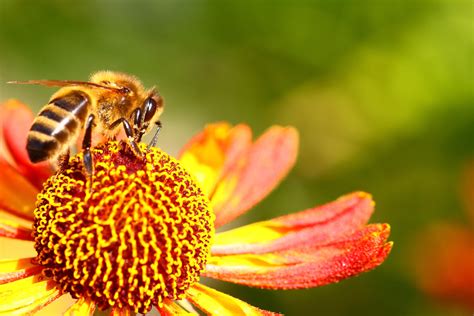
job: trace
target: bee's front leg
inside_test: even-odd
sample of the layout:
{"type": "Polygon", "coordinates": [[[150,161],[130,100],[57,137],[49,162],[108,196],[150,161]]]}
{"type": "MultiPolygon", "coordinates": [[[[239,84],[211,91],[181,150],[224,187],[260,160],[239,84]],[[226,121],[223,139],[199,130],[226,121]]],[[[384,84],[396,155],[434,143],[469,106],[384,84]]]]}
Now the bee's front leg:
{"type": "Polygon", "coordinates": [[[142,115],[141,108],[136,108],[132,113],[130,117],[133,122],[133,133],[135,137],[135,141],[138,142],[141,140],[137,138],[140,134],[140,130],[142,125],[141,119],[142,115]]]}
{"type": "Polygon", "coordinates": [[[143,155],[138,146],[136,141],[135,140],[135,136],[132,128],[128,120],[124,118],[120,118],[114,122],[110,125],[110,129],[113,129],[120,124],[122,124],[124,128],[128,141],[131,147],[135,154],[139,157],[143,157],[143,155]]]}
{"type": "Polygon", "coordinates": [[[91,148],[92,138],[92,128],[94,124],[93,122],[95,117],[93,114],[90,114],[86,120],[84,137],[83,139],[82,148],[84,152],[83,155],[83,161],[85,169],[87,173],[90,177],[92,177],[93,171],[93,160],[90,148],[91,148]]]}

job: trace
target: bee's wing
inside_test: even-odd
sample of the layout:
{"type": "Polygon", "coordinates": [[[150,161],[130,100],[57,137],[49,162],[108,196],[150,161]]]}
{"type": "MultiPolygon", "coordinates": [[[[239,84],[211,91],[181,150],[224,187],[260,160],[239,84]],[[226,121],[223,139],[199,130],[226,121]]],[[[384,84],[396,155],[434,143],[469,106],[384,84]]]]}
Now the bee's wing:
{"type": "Polygon", "coordinates": [[[106,86],[95,83],[89,82],[80,81],[64,80],[30,80],[26,81],[10,81],[6,83],[13,84],[24,84],[41,85],[51,87],[55,87],[78,86],[86,86],[98,88],[111,90],[113,91],[120,92],[120,89],[106,86]]]}

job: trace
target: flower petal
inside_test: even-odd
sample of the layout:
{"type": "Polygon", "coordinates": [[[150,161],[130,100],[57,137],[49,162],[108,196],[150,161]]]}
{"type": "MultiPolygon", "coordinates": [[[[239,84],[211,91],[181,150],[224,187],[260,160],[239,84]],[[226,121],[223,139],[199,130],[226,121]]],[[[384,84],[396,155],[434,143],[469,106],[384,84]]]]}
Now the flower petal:
{"type": "Polygon", "coordinates": [[[271,192],[287,174],[295,163],[298,149],[298,133],[294,128],[288,127],[273,126],[266,131],[263,135],[258,138],[248,151],[244,159],[237,165],[223,176],[211,199],[216,218],[215,226],[219,227],[231,221],[246,212],[271,192]]]}
{"type": "Polygon", "coordinates": [[[29,228],[21,225],[21,224],[15,222],[0,218],[0,235],[1,237],[5,237],[24,240],[32,241],[34,240],[32,236],[32,229],[29,228]]]}
{"type": "Polygon", "coordinates": [[[44,269],[40,266],[32,263],[33,258],[24,258],[20,259],[6,259],[0,260],[0,284],[8,283],[14,281],[35,275],[40,273],[44,269]]]}
{"type": "Polygon", "coordinates": [[[92,301],[87,299],[83,297],[81,297],[62,315],[65,316],[89,316],[93,315],[96,308],[96,305],[92,301]]]}
{"type": "Polygon", "coordinates": [[[0,285],[0,315],[18,315],[33,314],[45,306],[61,296],[59,289],[55,287],[53,280],[42,280],[42,276],[32,276],[30,277],[9,283],[0,285]]]}
{"type": "Polygon", "coordinates": [[[349,277],[356,275],[374,268],[383,262],[390,251],[392,243],[386,243],[391,228],[386,224],[372,224],[354,233],[324,245],[320,244],[316,246],[306,245],[301,246],[297,245],[292,249],[264,254],[244,254],[221,256],[213,256],[208,260],[207,269],[202,275],[244,285],[275,289],[290,289],[314,287],[336,282],[349,277]]]}
{"type": "Polygon", "coordinates": [[[166,300],[161,308],[157,306],[157,308],[161,316],[171,316],[192,315],[196,315],[194,314],[189,312],[185,310],[185,309],[175,302],[168,299],[169,300],[166,300]]]}
{"type": "Polygon", "coordinates": [[[33,210],[35,209],[36,197],[39,190],[35,187],[11,166],[5,162],[0,161],[0,208],[21,217],[28,219],[33,219],[33,210]]]}
{"type": "Polygon", "coordinates": [[[334,240],[340,236],[350,233],[366,224],[373,212],[374,203],[370,195],[364,192],[356,192],[342,197],[333,202],[304,211],[244,226],[217,234],[212,249],[212,254],[217,255],[229,254],[273,252],[290,248],[297,244],[301,246],[307,244],[314,246],[334,240]]]}
{"type": "Polygon", "coordinates": [[[32,164],[29,159],[26,148],[27,135],[34,118],[33,114],[27,106],[16,100],[9,100],[0,106],[0,159],[4,157],[13,162],[17,169],[39,188],[41,188],[42,184],[51,174],[51,170],[48,163],[32,164]]]}
{"type": "MultiPolygon", "coordinates": [[[[6,142],[5,137],[4,129],[9,129],[13,117],[19,118],[20,123],[23,119],[21,118],[29,118],[27,125],[29,126],[24,126],[25,130],[29,129],[33,120],[33,115],[29,109],[25,105],[18,101],[13,99],[11,99],[0,105],[0,159],[8,162],[12,164],[12,165],[16,165],[15,159],[10,151],[9,147],[6,142]]],[[[16,128],[16,125],[12,127],[16,128]]]]}
{"type": "Polygon", "coordinates": [[[273,189],[288,172],[295,162],[298,145],[298,134],[294,128],[288,127],[273,126],[262,135],[255,143],[251,145],[251,131],[247,125],[239,125],[232,127],[226,123],[217,123],[208,126],[185,146],[180,157],[181,161],[187,169],[196,176],[204,191],[210,197],[216,216],[216,227],[221,226],[247,211],[267,195],[273,189]]]}
{"type": "Polygon", "coordinates": [[[188,299],[196,306],[208,315],[230,316],[237,315],[279,315],[279,314],[259,309],[231,296],[200,284],[196,284],[189,289],[187,293],[188,295],[188,299]]]}
{"type": "Polygon", "coordinates": [[[216,185],[222,176],[229,168],[234,167],[246,152],[251,144],[251,131],[249,127],[245,125],[238,125],[234,127],[226,123],[216,123],[206,126],[204,130],[192,138],[188,144],[183,148],[179,156],[182,163],[197,179],[204,192],[209,196],[214,192],[216,185]]]}

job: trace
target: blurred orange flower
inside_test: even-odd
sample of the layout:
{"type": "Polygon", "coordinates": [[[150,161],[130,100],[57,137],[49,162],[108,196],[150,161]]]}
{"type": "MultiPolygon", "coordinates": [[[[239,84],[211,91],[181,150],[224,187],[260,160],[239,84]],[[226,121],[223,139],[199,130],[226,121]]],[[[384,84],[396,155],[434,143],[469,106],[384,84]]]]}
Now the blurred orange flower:
{"type": "Polygon", "coordinates": [[[471,221],[471,225],[463,225],[445,222],[432,224],[421,232],[415,247],[415,268],[417,285],[428,294],[443,301],[461,304],[470,310],[474,309],[474,203],[474,163],[468,167],[464,176],[463,195],[471,221]]]}
{"type": "Polygon", "coordinates": [[[52,168],[46,164],[32,165],[28,160],[25,149],[26,135],[33,118],[29,108],[16,101],[10,101],[0,107],[0,208],[4,214],[13,214],[29,221],[29,225],[0,217],[0,236],[31,241],[38,253],[37,257],[0,260],[0,313],[33,313],[68,292],[77,300],[65,314],[91,315],[96,307],[101,309],[110,308],[113,315],[127,315],[133,312],[147,312],[153,305],[164,315],[179,315],[194,311],[193,305],[208,315],[255,315],[272,314],[197,282],[200,276],[268,289],[300,289],[333,283],[372,269],[382,263],[390,251],[392,243],[387,241],[390,231],[389,224],[367,224],[375,205],[368,193],[358,192],[346,195],[332,202],[296,213],[221,232],[214,233],[214,227],[218,228],[245,213],[273,190],[294,164],[298,147],[298,134],[293,128],[274,126],[253,142],[249,126],[220,123],[209,125],[186,145],[177,160],[155,148],[148,150],[144,162],[129,155],[123,143],[108,142],[94,148],[95,171],[92,181],[80,173],[81,153],[65,161],[53,178],[52,168]]]}

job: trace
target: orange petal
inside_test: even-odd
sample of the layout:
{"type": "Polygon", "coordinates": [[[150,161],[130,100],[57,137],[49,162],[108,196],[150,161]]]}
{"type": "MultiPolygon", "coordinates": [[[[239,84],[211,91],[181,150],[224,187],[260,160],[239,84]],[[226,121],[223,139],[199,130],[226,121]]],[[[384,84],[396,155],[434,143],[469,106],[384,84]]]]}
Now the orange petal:
{"type": "Polygon", "coordinates": [[[67,316],[89,316],[93,315],[96,307],[95,303],[83,297],[81,297],[62,315],[67,316]]]}
{"type": "Polygon", "coordinates": [[[414,265],[418,286],[427,293],[435,298],[453,302],[463,305],[468,309],[474,310],[474,234],[472,230],[464,227],[451,224],[442,223],[433,226],[423,232],[416,244],[414,250],[415,265],[414,265]]]}
{"type": "Polygon", "coordinates": [[[360,228],[367,223],[374,209],[374,202],[369,194],[362,192],[357,192],[342,197],[333,202],[304,211],[248,225],[217,234],[212,249],[212,255],[274,252],[294,247],[294,245],[302,246],[309,243],[313,246],[327,243],[360,228]]]}
{"type": "Polygon", "coordinates": [[[35,209],[36,197],[39,190],[35,187],[11,166],[4,162],[0,161],[0,208],[21,217],[28,219],[33,219],[33,210],[35,209]]]}
{"type": "Polygon", "coordinates": [[[229,222],[247,211],[260,201],[272,191],[287,174],[295,163],[298,149],[298,133],[294,128],[288,127],[273,126],[266,131],[263,135],[259,137],[246,154],[232,169],[227,171],[223,176],[211,199],[216,218],[215,226],[219,227],[229,222]]]}
{"type": "Polygon", "coordinates": [[[40,266],[32,263],[33,258],[24,258],[20,259],[6,259],[0,260],[0,284],[8,283],[14,281],[35,275],[40,273],[44,269],[40,266]]]}
{"type": "Polygon", "coordinates": [[[33,314],[45,306],[61,296],[59,289],[57,288],[52,280],[42,280],[42,276],[33,276],[13,282],[0,285],[0,315],[18,315],[33,314]]]}
{"type": "Polygon", "coordinates": [[[233,127],[225,123],[217,123],[208,126],[185,146],[180,157],[181,161],[190,172],[194,174],[205,192],[209,195],[216,214],[216,226],[218,227],[230,221],[248,210],[266,196],[280,181],[288,172],[295,162],[298,144],[298,135],[295,129],[276,126],[272,127],[253,144],[251,144],[251,131],[247,125],[238,125],[233,127]]]}
{"type": "Polygon", "coordinates": [[[203,276],[206,276],[245,285],[274,289],[290,289],[314,287],[337,282],[346,278],[357,275],[374,268],[383,262],[390,251],[392,244],[386,242],[391,228],[386,224],[372,224],[348,236],[343,237],[326,244],[320,244],[315,246],[295,244],[292,249],[263,254],[244,254],[220,256],[212,256],[209,260],[203,276]]]}
{"type": "Polygon", "coordinates": [[[175,302],[168,299],[167,299],[161,308],[157,306],[157,308],[161,316],[173,316],[178,315],[176,316],[187,315],[196,315],[187,311],[178,304],[175,302]]]}
{"type": "Polygon", "coordinates": [[[0,235],[1,237],[5,237],[17,239],[33,241],[34,240],[32,236],[32,229],[29,228],[21,225],[12,221],[0,218],[0,235]]]}
{"type": "Polygon", "coordinates": [[[34,116],[30,109],[27,106],[16,100],[9,100],[0,106],[0,155],[10,160],[13,160],[13,163],[20,172],[39,188],[41,188],[42,184],[51,174],[51,170],[48,163],[32,164],[29,159],[26,149],[27,134],[32,124],[34,116]]]}
{"type": "MultiPolygon", "coordinates": [[[[11,99],[0,105],[0,160],[6,161],[13,165],[16,165],[15,159],[9,149],[5,139],[4,130],[4,125],[7,130],[10,124],[11,119],[15,116],[24,117],[30,117],[30,121],[28,123],[29,126],[25,127],[27,131],[30,127],[33,120],[33,115],[29,109],[25,105],[18,101],[13,99],[11,99]]],[[[19,120],[22,121],[22,119],[19,120]]]]}
{"type": "Polygon", "coordinates": [[[188,296],[187,298],[196,306],[208,315],[230,316],[237,315],[279,315],[279,314],[259,309],[231,296],[205,286],[201,284],[196,284],[187,291],[188,296]]]}
{"type": "Polygon", "coordinates": [[[216,185],[224,173],[238,162],[251,144],[251,131],[247,125],[238,125],[233,127],[226,123],[216,123],[206,126],[204,130],[192,138],[188,144],[183,148],[180,157],[182,163],[197,179],[201,187],[209,197],[215,189],[216,185]]]}

